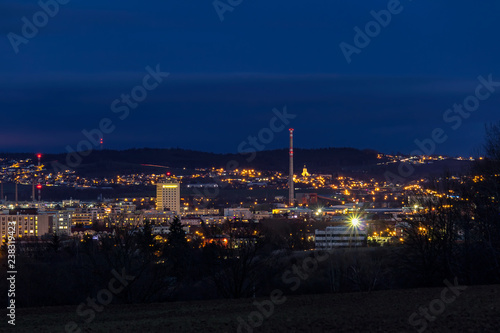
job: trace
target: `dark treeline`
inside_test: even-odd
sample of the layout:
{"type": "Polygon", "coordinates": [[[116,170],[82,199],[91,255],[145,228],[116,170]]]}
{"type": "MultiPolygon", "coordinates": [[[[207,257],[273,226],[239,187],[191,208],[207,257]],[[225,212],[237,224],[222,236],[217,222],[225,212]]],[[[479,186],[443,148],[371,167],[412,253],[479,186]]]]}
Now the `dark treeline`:
{"type": "Polygon", "coordinates": [[[479,284],[500,283],[500,123],[487,126],[487,138],[485,146],[486,159],[477,160],[471,169],[470,173],[458,179],[448,174],[434,181],[431,188],[442,194],[441,196],[429,195],[421,199],[419,212],[415,217],[407,220],[407,238],[405,262],[414,272],[410,283],[420,282],[427,286],[437,285],[445,278],[458,278],[463,284],[479,284]]]}
{"type": "MultiPolygon", "coordinates": [[[[16,283],[16,303],[18,307],[30,307],[60,305],[76,305],[86,302],[88,297],[95,298],[101,289],[107,289],[110,280],[118,274],[133,277],[127,287],[113,298],[113,303],[141,303],[222,298],[266,297],[273,289],[280,288],[287,293],[306,293],[339,292],[392,288],[396,286],[394,277],[389,277],[388,258],[394,256],[394,248],[345,249],[336,251],[327,261],[319,263],[310,273],[308,266],[303,264],[307,257],[314,258],[313,251],[303,251],[312,247],[312,243],[306,240],[304,230],[306,222],[282,220],[268,225],[264,223],[227,223],[221,226],[205,226],[204,237],[215,239],[210,243],[200,247],[204,240],[200,236],[187,239],[180,223],[177,219],[170,226],[170,233],[164,238],[154,236],[148,223],[142,228],[116,227],[113,233],[94,239],[89,235],[80,240],[62,237],[55,235],[43,241],[17,245],[16,266],[19,272],[16,283]],[[300,288],[296,288],[296,272],[285,278],[283,274],[296,268],[301,279],[300,288]],[[309,272],[306,279],[302,279],[304,268],[309,272]],[[216,239],[220,234],[228,237],[216,239]]],[[[3,289],[6,280],[3,273],[1,283],[3,289]]]]}

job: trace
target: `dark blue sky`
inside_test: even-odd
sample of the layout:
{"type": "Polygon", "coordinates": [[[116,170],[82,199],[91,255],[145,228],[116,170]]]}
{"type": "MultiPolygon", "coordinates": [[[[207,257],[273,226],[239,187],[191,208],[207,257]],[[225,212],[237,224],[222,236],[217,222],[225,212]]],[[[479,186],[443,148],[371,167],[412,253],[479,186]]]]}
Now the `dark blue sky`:
{"type": "MultiPolygon", "coordinates": [[[[370,148],[385,152],[409,152],[416,149],[414,140],[427,138],[435,127],[443,128],[449,137],[447,141],[437,145],[436,153],[469,155],[482,145],[485,123],[500,121],[500,88],[454,131],[442,118],[445,111],[474,92],[480,75],[500,81],[499,2],[495,0],[469,1],[401,0],[402,12],[392,16],[392,20],[348,65],[339,47],[340,42],[353,43],[355,25],[363,28],[372,18],[369,11],[387,8],[388,1],[361,0],[357,1],[320,0],[288,1],[243,0],[232,12],[226,12],[222,23],[211,1],[131,0],[105,3],[95,0],[71,0],[26,44],[21,44],[16,55],[6,35],[11,32],[21,35],[23,15],[30,20],[40,8],[36,0],[2,0],[0,7],[0,111],[0,151],[29,151],[64,152],[67,145],[74,147],[84,138],[82,131],[96,128],[102,118],[110,118],[117,129],[104,137],[106,148],[153,147],[177,147],[216,152],[235,152],[242,141],[269,125],[273,108],[282,109],[286,104],[288,112],[297,115],[291,125],[295,130],[296,146],[305,148],[336,147],[370,148]],[[171,74],[123,121],[110,108],[113,101],[142,82],[147,66],[156,67],[171,74]]],[[[287,147],[287,132],[277,133],[266,149],[287,147]]]]}

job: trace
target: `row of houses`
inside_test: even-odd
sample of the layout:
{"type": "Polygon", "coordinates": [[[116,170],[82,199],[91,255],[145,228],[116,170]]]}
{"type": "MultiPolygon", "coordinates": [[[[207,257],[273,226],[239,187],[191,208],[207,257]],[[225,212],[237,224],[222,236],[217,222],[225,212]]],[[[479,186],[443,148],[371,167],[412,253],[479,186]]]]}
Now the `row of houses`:
{"type": "MultiPolygon", "coordinates": [[[[219,210],[211,209],[202,209],[188,212],[178,215],[170,211],[144,210],[136,211],[135,206],[127,205],[124,209],[114,209],[110,207],[66,208],[62,210],[43,210],[31,209],[14,212],[7,210],[0,212],[0,238],[5,237],[9,232],[16,237],[39,236],[56,233],[70,235],[95,227],[105,230],[118,225],[123,226],[143,226],[146,220],[158,228],[164,228],[158,233],[164,233],[165,229],[176,216],[180,217],[182,224],[188,226],[198,226],[204,224],[222,224],[228,220],[236,218],[244,220],[255,218],[248,208],[224,210],[225,216],[202,214],[218,214],[219,210]]],[[[261,213],[257,218],[265,218],[273,215],[261,213]]]]}

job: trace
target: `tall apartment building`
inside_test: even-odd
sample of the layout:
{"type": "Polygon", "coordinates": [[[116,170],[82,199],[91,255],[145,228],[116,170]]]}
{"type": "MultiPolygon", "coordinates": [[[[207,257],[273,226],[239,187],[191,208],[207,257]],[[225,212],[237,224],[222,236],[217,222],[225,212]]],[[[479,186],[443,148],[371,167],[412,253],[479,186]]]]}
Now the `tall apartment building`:
{"type": "Polygon", "coordinates": [[[54,228],[54,232],[58,232],[56,233],[71,235],[72,217],[72,212],[70,211],[60,211],[55,214],[54,228]]]}
{"type": "Polygon", "coordinates": [[[93,222],[92,217],[92,213],[90,209],[82,208],[77,208],[72,214],[71,218],[72,220],[72,225],[76,225],[91,226],[93,222]]]}
{"type": "Polygon", "coordinates": [[[53,220],[52,231],[55,233],[62,234],[71,235],[72,215],[73,211],[61,210],[56,210],[52,211],[44,211],[38,212],[39,216],[42,215],[53,215],[53,220]]]}
{"type": "Polygon", "coordinates": [[[0,215],[0,238],[7,237],[10,231],[13,231],[13,236],[17,237],[42,236],[46,234],[50,234],[53,232],[54,216],[53,214],[48,214],[44,215],[0,215]]]}
{"type": "Polygon", "coordinates": [[[169,210],[178,214],[180,213],[180,184],[175,181],[168,181],[164,183],[157,183],[157,198],[156,209],[159,211],[169,210]]]}

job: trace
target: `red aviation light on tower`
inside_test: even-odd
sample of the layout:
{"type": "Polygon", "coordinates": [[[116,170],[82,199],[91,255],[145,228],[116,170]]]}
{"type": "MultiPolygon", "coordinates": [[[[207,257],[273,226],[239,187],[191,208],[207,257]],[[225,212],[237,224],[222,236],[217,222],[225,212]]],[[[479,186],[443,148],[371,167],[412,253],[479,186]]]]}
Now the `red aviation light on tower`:
{"type": "Polygon", "coordinates": [[[294,193],[293,164],[293,160],[294,156],[293,151],[293,140],[294,136],[293,134],[294,130],[295,129],[291,128],[289,130],[290,134],[289,151],[289,177],[288,181],[289,193],[289,203],[290,207],[293,207],[295,201],[294,198],[294,193]]]}
{"type": "Polygon", "coordinates": [[[169,177],[171,174],[170,172],[167,172],[166,175],[167,176],[169,177]]]}
{"type": "Polygon", "coordinates": [[[38,201],[42,202],[41,201],[41,192],[42,186],[43,185],[39,184],[36,186],[38,190],[38,201]]]}
{"type": "Polygon", "coordinates": [[[41,154],[37,154],[37,158],[40,159],[41,159],[42,155],[41,154]]]}

